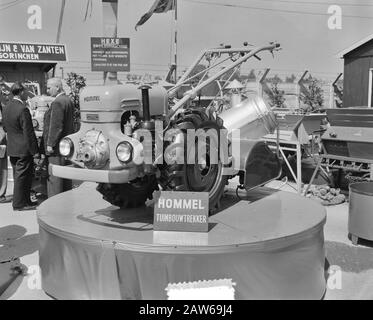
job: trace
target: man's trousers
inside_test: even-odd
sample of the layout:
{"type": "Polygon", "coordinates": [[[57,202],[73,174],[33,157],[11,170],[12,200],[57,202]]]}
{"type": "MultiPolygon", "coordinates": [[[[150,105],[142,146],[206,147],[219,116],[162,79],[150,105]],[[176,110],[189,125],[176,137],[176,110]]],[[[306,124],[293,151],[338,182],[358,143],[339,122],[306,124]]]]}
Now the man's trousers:
{"type": "Polygon", "coordinates": [[[13,169],[14,184],[13,197],[13,208],[15,209],[24,207],[30,204],[30,191],[32,183],[33,175],[33,156],[23,156],[21,157],[10,157],[10,161],[12,165],[13,169]]]}
{"type": "Polygon", "coordinates": [[[5,154],[6,155],[2,158],[0,158],[0,197],[4,197],[6,196],[8,175],[8,167],[7,155],[5,154]]]}
{"type": "MultiPolygon", "coordinates": [[[[63,179],[55,176],[49,175],[47,183],[47,186],[48,198],[58,194],[72,189],[72,180],[63,179]]],[[[48,164],[62,165],[61,166],[65,165],[65,159],[59,156],[47,156],[48,162],[48,164]]]]}

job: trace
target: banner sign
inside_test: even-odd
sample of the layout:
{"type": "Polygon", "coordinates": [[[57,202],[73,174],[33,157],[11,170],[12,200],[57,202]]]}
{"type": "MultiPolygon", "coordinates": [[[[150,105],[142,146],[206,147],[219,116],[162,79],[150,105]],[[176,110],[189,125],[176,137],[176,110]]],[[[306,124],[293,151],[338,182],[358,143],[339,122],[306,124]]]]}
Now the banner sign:
{"type": "Polygon", "coordinates": [[[160,196],[156,203],[154,211],[154,231],[172,231],[195,232],[208,232],[208,216],[209,206],[208,193],[206,192],[180,192],[162,191],[160,196]]]}
{"type": "Polygon", "coordinates": [[[64,44],[48,44],[26,43],[0,42],[0,61],[7,62],[27,62],[42,63],[66,61],[66,50],[64,44]]]}
{"type": "Polygon", "coordinates": [[[91,37],[91,70],[94,71],[119,72],[126,72],[130,71],[130,38],[119,38],[97,37],[91,37]]]}

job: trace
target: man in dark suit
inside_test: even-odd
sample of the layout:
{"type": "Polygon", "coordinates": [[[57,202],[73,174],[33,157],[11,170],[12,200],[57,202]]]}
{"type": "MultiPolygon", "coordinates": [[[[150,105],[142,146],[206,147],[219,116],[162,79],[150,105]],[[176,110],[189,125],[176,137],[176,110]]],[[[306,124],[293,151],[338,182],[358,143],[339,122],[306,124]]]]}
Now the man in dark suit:
{"type": "Polygon", "coordinates": [[[7,150],[13,169],[14,180],[13,201],[13,209],[17,211],[32,210],[36,209],[36,203],[31,202],[30,197],[30,192],[33,175],[33,157],[38,155],[38,149],[37,140],[34,131],[30,112],[25,103],[27,98],[26,89],[20,82],[16,82],[10,89],[13,99],[3,108],[3,123],[4,129],[7,133],[7,150]]]}
{"type": "MultiPolygon", "coordinates": [[[[47,93],[51,96],[55,98],[50,107],[45,114],[44,119],[44,125],[42,141],[46,156],[49,164],[65,165],[65,159],[59,155],[59,141],[65,136],[73,133],[73,105],[71,100],[64,92],[61,79],[57,78],[50,78],[47,83],[47,93]]],[[[52,196],[71,189],[72,187],[72,181],[52,176],[50,175],[47,183],[48,197],[52,196]]]]}
{"type": "Polygon", "coordinates": [[[7,143],[6,142],[6,134],[3,129],[2,120],[3,106],[7,105],[8,96],[9,92],[7,92],[6,85],[3,77],[0,73],[0,203],[11,202],[12,198],[6,195],[7,188],[8,172],[8,165],[6,147],[7,143]]]}

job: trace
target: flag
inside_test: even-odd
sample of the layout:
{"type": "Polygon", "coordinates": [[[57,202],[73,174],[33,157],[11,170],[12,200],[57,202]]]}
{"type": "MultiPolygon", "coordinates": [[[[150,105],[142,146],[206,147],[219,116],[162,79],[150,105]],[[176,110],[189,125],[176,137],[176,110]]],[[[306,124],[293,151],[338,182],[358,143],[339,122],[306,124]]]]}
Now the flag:
{"type": "Polygon", "coordinates": [[[152,15],[154,13],[164,13],[175,9],[175,4],[176,0],[156,0],[152,6],[147,13],[144,14],[137,23],[135,27],[136,32],[137,31],[137,27],[144,24],[152,15]]]}

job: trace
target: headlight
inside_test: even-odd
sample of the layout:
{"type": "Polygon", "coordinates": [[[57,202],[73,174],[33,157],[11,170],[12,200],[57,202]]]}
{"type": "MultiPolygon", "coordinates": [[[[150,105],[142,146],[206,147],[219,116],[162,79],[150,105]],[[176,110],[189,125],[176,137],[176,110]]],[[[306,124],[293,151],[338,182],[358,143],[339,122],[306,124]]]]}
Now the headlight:
{"type": "Polygon", "coordinates": [[[37,128],[39,124],[37,120],[36,119],[32,119],[32,124],[34,129],[36,129],[37,128]]]}
{"type": "Polygon", "coordinates": [[[64,138],[60,141],[59,146],[59,151],[62,156],[67,157],[72,155],[74,149],[73,142],[68,138],[64,138]]]}
{"type": "Polygon", "coordinates": [[[120,143],[119,143],[116,149],[116,154],[120,162],[127,163],[131,161],[132,160],[133,148],[131,144],[127,142],[122,142],[120,143]]]}

